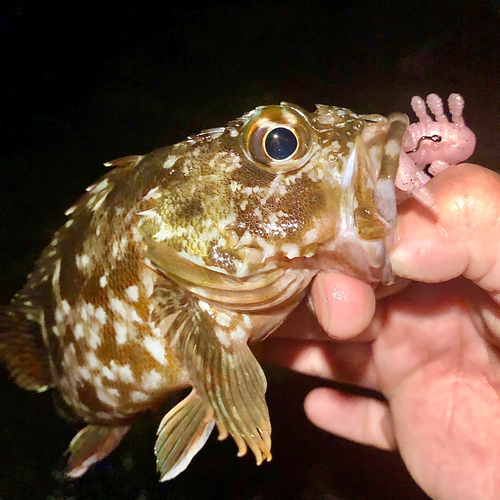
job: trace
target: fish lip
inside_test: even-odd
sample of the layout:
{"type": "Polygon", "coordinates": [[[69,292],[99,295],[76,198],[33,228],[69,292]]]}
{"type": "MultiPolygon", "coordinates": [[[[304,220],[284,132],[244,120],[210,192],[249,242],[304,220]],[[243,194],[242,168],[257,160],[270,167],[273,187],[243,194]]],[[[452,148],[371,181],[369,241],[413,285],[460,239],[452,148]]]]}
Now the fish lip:
{"type": "Polygon", "coordinates": [[[370,122],[361,132],[356,142],[356,147],[362,156],[355,158],[356,168],[363,168],[363,163],[368,163],[369,167],[364,170],[366,176],[375,175],[371,180],[374,185],[372,194],[374,207],[382,220],[386,223],[388,231],[394,231],[397,221],[396,178],[400,155],[403,150],[403,144],[409,121],[408,115],[397,112],[385,117],[378,115],[363,115],[364,120],[370,122]]]}
{"type": "Polygon", "coordinates": [[[405,139],[405,134],[409,124],[409,120],[408,116],[402,113],[393,113],[386,119],[389,126],[385,139],[384,150],[373,195],[375,205],[379,213],[394,230],[397,222],[396,179],[400,155],[403,150],[403,143],[405,139]]]}

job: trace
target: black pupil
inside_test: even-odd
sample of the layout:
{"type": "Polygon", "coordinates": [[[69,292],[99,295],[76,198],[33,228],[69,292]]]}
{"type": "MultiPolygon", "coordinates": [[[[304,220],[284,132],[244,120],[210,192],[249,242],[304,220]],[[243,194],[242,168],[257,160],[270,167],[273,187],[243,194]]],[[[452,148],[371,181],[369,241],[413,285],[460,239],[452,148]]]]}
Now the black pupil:
{"type": "Polygon", "coordinates": [[[265,140],[265,148],[268,156],[275,160],[282,160],[291,156],[296,150],[298,145],[296,136],[289,129],[282,127],[278,127],[269,132],[265,140]]]}

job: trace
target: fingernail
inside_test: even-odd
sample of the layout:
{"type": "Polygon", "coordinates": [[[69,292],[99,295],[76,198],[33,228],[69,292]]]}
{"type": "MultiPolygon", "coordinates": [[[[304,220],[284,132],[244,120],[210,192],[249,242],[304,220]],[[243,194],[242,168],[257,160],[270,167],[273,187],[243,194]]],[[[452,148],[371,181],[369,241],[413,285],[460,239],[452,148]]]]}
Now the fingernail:
{"type": "Polygon", "coordinates": [[[399,276],[408,277],[406,271],[407,265],[410,260],[412,252],[411,249],[412,244],[407,235],[404,235],[402,229],[398,227],[395,232],[393,246],[390,255],[390,260],[394,273],[399,276]]]}
{"type": "Polygon", "coordinates": [[[406,267],[406,262],[408,262],[408,253],[406,249],[400,246],[392,249],[390,256],[390,260],[392,267],[393,271],[397,276],[404,277],[408,277],[406,267]]]}

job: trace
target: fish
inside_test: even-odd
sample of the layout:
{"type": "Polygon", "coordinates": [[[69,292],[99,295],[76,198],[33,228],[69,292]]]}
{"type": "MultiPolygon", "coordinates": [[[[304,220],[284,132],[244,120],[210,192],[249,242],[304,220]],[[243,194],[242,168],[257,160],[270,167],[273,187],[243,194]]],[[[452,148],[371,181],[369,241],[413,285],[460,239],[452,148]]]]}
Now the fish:
{"type": "Polygon", "coordinates": [[[91,466],[113,452],[139,415],[158,409],[182,389],[191,389],[188,395],[165,414],[159,426],[154,448],[160,481],[170,480],[184,471],[216,426],[221,440],[231,435],[241,457],[250,449],[258,464],[271,459],[271,426],[265,396],[267,382],[264,373],[248,344],[269,336],[304,298],[311,281],[319,271],[340,271],[372,283],[390,283],[393,278],[389,257],[396,221],[395,180],[401,146],[408,121],[406,114],[357,114],[343,107],[317,105],[313,113],[291,103],[258,107],[222,127],[206,130],[174,145],[157,149],[148,154],[123,157],[104,164],[110,169],[66,212],[67,220],[44,249],[26,283],[8,305],[0,307],[0,356],[16,385],[31,391],[51,391],[59,414],[81,429],[67,447],[65,473],[70,479],[82,476],[91,466]]]}

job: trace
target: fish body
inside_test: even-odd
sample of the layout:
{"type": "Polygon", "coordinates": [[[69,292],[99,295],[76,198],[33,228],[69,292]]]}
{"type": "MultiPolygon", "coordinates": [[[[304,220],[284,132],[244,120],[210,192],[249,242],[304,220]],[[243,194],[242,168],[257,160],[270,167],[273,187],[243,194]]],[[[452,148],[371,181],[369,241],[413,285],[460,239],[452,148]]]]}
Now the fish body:
{"type": "Polygon", "coordinates": [[[320,270],[339,270],[371,282],[392,280],[388,255],[397,218],[394,183],[402,138],[409,121],[405,115],[359,115],[343,108],[319,105],[313,114],[286,102],[278,106],[260,107],[219,129],[212,129],[146,155],[122,158],[106,164],[113,169],[93,185],[67,213],[68,219],[44,250],[26,284],[8,306],[0,308],[0,354],[15,381],[25,389],[41,391],[52,389],[59,409],[69,420],[86,425],[69,445],[68,476],[81,476],[91,465],[111,452],[140,413],[157,408],[180,388],[192,387],[192,393],[166,414],[159,428],[155,451],[162,481],[181,473],[217,425],[220,438],[232,435],[241,456],[250,447],[258,463],[271,457],[270,421],[265,401],[266,379],[247,341],[261,339],[278,327],[303,297],[311,280],[320,270]]]}

